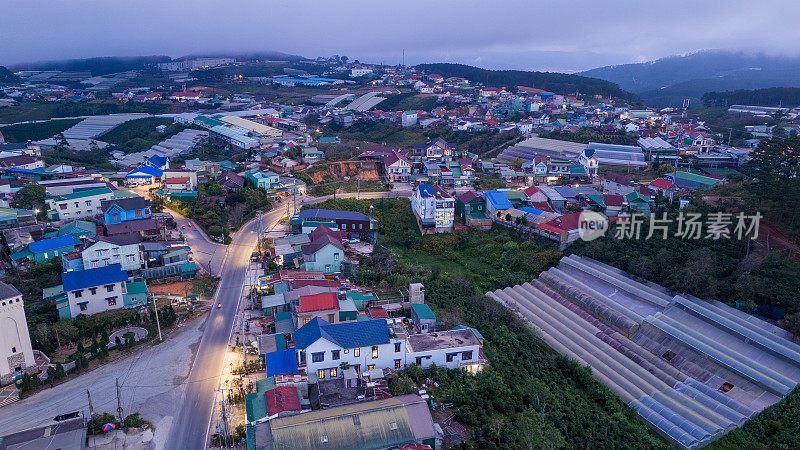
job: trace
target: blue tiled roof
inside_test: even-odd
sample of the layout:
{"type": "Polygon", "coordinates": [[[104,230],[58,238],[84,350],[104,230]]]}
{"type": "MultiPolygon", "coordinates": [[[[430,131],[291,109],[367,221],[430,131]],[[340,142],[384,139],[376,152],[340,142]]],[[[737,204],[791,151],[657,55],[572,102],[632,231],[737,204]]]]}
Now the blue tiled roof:
{"type": "Polygon", "coordinates": [[[56,237],[33,242],[29,244],[30,250],[34,253],[38,253],[56,249],[69,246],[75,246],[75,241],[71,235],[66,235],[64,236],[56,237]]]}
{"type": "Polygon", "coordinates": [[[537,216],[542,214],[543,212],[544,211],[531,207],[529,207],[525,206],[527,207],[522,207],[518,208],[519,210],[524,212],[527,214],[532,214],[537,216]]]}
{"type": "Polygon", "coordinates": [[[92,287],[126,281],[128,277],[126,272],[122,270],[120,264],[114,264],[108,266],[82,270],[71,271],[62,273],[62,281],[65,292],[92,287]]]}
{"type": "Polygon", "coordinates": [[[306,209],[300,211],[299,216],[300,219],[329,219],[338,220],[359,220],[366,221],[370,219],[363,213],[350,211],[342,211],[322,209],[306,209]]]}
{"type": "Polygon", "coordinates": [[[295,348],[304,349],[322,337],[343,348],[352,348],[386,344],[390,341],[386,319],[378,319],[359,322],[332,324],[318,317],[316,317],[294,333],[295,348]]]}
{"type": "Polygon", "coordinates": [[[493,191],[485,191],[487,201],[491,202],[495,209],[499,210],[503,210],[512,208],[513,206],[505,195],[501,192],[492,190],[493,191]]]}
{"type": "Polygon", "coordinates": [[[418,187],[420,194],[421,197],[433,197],[432,186],[429,184],[420,184],[418,187]]]}
{"type": "Polygon", "coordinates": [[[294,350],[284,350],[282,351],[278,351],[266,353],[264,357],[266,369],[266,376],[270,377],[281,374],[295,374],[299,373],[298,368],[296,354],[294,350]]]}
{"type": "Polygon", "coordinates": [[[160,177],[164,174],[162,170],[151,166],[143,165],[129,172],[126,176],[126,178],[145,178],[153,176],[154,177],[160,177]]]}
{"type": "Polygon", "coordinates": [[[166,165],[167,159],[168,158],[158,155],[154,155],[149,158],[148,158],[147,162],[154,166],[155,167],[159,168],[165,165],[166,165]]]}

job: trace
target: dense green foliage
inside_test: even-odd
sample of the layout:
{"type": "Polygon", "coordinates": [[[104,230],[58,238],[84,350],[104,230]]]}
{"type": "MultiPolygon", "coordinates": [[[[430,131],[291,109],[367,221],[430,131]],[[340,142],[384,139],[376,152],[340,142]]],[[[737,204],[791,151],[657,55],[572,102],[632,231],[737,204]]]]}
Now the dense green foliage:
{"type": "Polygon", "coordinates": [[[183,130],[185,126],[173,123],[173,119],[157,117],[150,117],[126,122],[99,137],[100,140],[112,144],[113,148],[106,151],[120,150],[126,153],[131,153],[142,152],[163,141],[183,130]],[[168,125],[167,130],[163,133],[156,132],[156,127],[161,125],[168,125]]]}
{"type": "Polygon", "coordinates": [[[800,431],[800,390],[796,389],[779,403],[768,408],[747,422],[742,427],[732,431],[725,436],[706,447],[708,450],[727,449],[784,449],[797,448],[800,431]]]}
{"type": "Polygon", "coordinates": [[[417,69],[428,73],[437,73],[446,78],[451,77],[462,77],[474,82],[496,87],[508,87],[525,86],[543,89],[560,94],[569,94],[578,93],[588,95],[599,95],[616,97],[636,102],[636,97],[632,94],[621,89],[614,83],[596,78],[560,73],[511,70],[489,70],[461,64],[442,63],[417,65],[417,69]]]}
{"type": "Polygon", "coordinates": [[[40,185],[30,184],[24,186],[17,191],[14,197],[13,204],[15,208],[44,211],[45,207],[45,199],[47,196],[45,187],[40,185]]]}
{"type": "Polygon", "coordinates": [[[8,107],[0,108],[0,123],[14,123],[32,120],[46,120],[55,118],[113,114],[120,113],[142,113],[159,114],[171,111],[180,112],[183,106],[166,105],[150,103],[138,103],[132,102],[122,103],[115,101],[94,100],[87,102],[33,102],[21,103],[8,107]]]}
{"type": "Polygon", "coordinates": [[[484,351],[491,364],[477,375],[471,376],[463,372],[434,369],[423,371],[413,367],[404,372],[401,385],[391,387],[398,392],[408,390],[412,382],[420,383],[428,377],[440,385],[432,391],[436,403],[451,403],[458,420],[472,427],[471,446],[477,448],[555,448],[569,446],[576,448],[666,448],[665,444],[653,435],[619,399],[591,377],[590,371],[563,357],[555,356],[512,314],[482,294],[487,291],[530,280],[559,260],[560,253],[550,246],[520,240],[509,230],[498,228],[486,232],[471,230],[448,234],[421,236],[413,219],[408,201],[403,199],[383,199],[370,202],[349,199],[324,202],[313,207],[369,212],[370,203],[379,224],[379,240],[376,252],[370,257],[362,259],[355,282],[387,289],[406,289],[409,282],[417,281],[425,283],[426,300],[448,327],[463,323],[476,328],[485,336],[484,351]]]}
{"type": "Polygon", "coordinates": [[[637,145],[638,137],[632,134],[628,134],[623,131],[619,131],[615,133],[611,134],[600,133],[589,128],[584,127],[574,133],[557,131],[539,133],[539,137],[562,140],[581,143],[586,143],[593,142],[624,145],[637,145]]]}
{"type": "Polygon", "coordinates": [[[61,133],[79,122],[83,119],[61,119],[35,123],[27,123],[0,127],[0,131],[4,135],[6,142],[22,142],[42,140],[50,138],[57,134],[61,133]]]}
{"type": "Polygon", "coordinates": [[[21,80],[14,73],[4,66],[0,66],[0,83],[10,83],[8,84],[19,83],[21,80]]]}
{"type": "Polygon", "coordinates": [[[83,59],[78,59],[29,63],[16,65],[14,69],[25,70],[43,70],[82,71],[89,71],[94,76],[123,72],[133,70],[142,69],[158,63],[169,62],[170,58],[166,56],[138,56],[134,57],[98,57],[83,59]]]}
{"type": "Polygon", "coordinates": [[[717,91],[707,92],[703,95],[702,100],[705,105],[711,107],[726,107],[737,104],[764,106],[793,106],[800,105],[800,88],[792,87],[771,87],[762,89],[742,89],[731,91],[715,92],[717,91]]]}
{"type": "Polygon", "coordinates": [[[385,111],[418,110],[430,111],[437,107],[437,97],[432,95],[424,95],[413,92],[408,92],[394,95],[389,97],[374,107],[373,109],[379,109],[385,111]]]}

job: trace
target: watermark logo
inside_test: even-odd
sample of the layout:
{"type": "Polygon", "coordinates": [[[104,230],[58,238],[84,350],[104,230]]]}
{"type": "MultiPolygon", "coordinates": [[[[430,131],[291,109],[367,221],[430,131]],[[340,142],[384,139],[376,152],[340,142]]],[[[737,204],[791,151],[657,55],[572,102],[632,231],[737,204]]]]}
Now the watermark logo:
{"type": "Polygon", "coordinates": [[[583,210],[579,216],[579,238],[585,241],[591,241],[605,235],[609,228],[608,219],[603,215],[597,212],[589,210],[583,210]]]}
{"type": "Polygon", "coordinates": [[[700,213],[688,213],[680,212],[674,221],[664,213],[659,218],[654,215],[646,216],[640,213],[621,214],[618,219],[614,237],[618,239],[631,239],[635,240],[656,238],[667,239],[671,233],[674,238],[688,240],[711,239],[709,240],[732,239],[758,239],[760,221],[762,216],[759,212],[751,216],[741,213],[735,214],[720,212],[716,212],[708,214],[705,221],[700,213]]]}

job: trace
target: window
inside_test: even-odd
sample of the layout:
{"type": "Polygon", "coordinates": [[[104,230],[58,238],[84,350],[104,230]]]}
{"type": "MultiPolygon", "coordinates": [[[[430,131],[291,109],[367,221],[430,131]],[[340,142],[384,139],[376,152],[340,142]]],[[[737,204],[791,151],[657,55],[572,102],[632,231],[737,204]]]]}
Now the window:
{"type": "Polygon", "coordinates": [[[85,311],[89,308],[88,307],[86,302],[78,304],[80,311],[85,311]]]}
{"type": "Polygon", "coordinates": [[[728,382],[724,382],[719,388],[720,391],[725,392],[729,392],[734,386],[734,385],[728,382]]]}
{"type": "Polygon", "coordinates": [[[340,254],[338,253],[334,253],[334,260],[337,261],[339,260],[340,254]]]}
{"type": "Polygon", "coordinates": [[[452,362],[455,358],[457,355],[457,353],[449,353],[447,354],[446,355],[446,362],[452,362]]]}
{"type": "Polygon", "coordinates": [[[323,369],[319,369],[318,372],[318,379],[320,379],[320,380],[325,378],[325,370],[323,369]]]}
{"type": "Polygon", "coordinates": [[[340,359],[340,351],[338,350],[334,350],[330,353],[332,353],[332,360],[336,360],[340,359]]]}
{"type": "Polygon", "coordinates": [[[113,292],[114,288],[114,285],[112,284],[108,285],[105,286],[107,292],[113,292]]]}
{"type": "Polygon", "coordinates": [[[11,350],[12,355],[14,353],[16,353],[16,347],[12,347],[11,350]]]}
{"type": "Polygon", "coordinates": [[[395,363],[394,365],[395,369],[400,369],[401,361],[400,359],[395,359],[394,362],[395,363]]]}
{"type": "Polygon", "coordinates": [[[128,255],[126,256],[127,262],[131,263],[135,262],[135,255],[128,255]]]}
{"type": "Polygon", "coordinates": [[[86,202],[85,200],[85,205],[87,206],[91,206],[91,202],[92,201],[88,200],[86,202]]]}
{"type": "Polygon", "coordinates": [[[472,358],[472,351],[464,351],[466,352],[462,352],[462,360],[471,360],[472,358]]]}
{"type": "Polygon", "coordinates": [[[395,342],[394,345],[395,352],[400,352],[401,350],[401,343],[399,342],[395,342]]]}
{"type": "Polygon", "coordinates": [[[63,210],[67,209],[67,206],[69,206],[65,203],[61,203],[63,204],[59,204],[60,209],[63,210]]]}
{"type": "Polygon", "coordinates": [[[81,298],[82,296],[82,290],[77,290],[73,292],[75,297],[77,298],[81,298]]]}
{"type": "Polygon", "coordinates": [[[108,304],[108,306],[115,306],[117,302],[117,300],[116,302],[117,297],[108,297],[110,298],[106,298],[106,300],[108,304]]]}
{"type": "Polygon", "coordinates": [[[312,353],[312,362],[320,362],[324,361],[324,352],[319,352],[315,353],[312,353]]]}
{"type": "Polygon", "coordinates": [[[310,320],[310,318],[303,318],[303,322],[302,320],[303,325],[307,324],[310,320]]]}
{"type": "Polygon", "coordinates": [[[112,215],[112,217],[113,221],[117,221],[119,220],[118,216],[119,215],[115,213],[115,214],[112,215]]]}
{"type": "Polygon", "coordinates": [[[135,213],[135,217],[141,217],[142,215],[142,211],[140,210],[136,210],[135,213]]]}
{"type": "Polygon", "coordinates": [[[392,430],[396,430],[398,429],[398,425],[397,422],[390,422],[389,425],[389,429],[392,430]]]}
{"type": "Polygon", "coordinates": [[[378,358],[378,346],[372,346],[372,358],[374,359],[378,358]]]}
{"type": "Polygon", "coordinates": [[[79,202],[74,202],[74,204],[75,208],[79,207],[79,202]]]}
{"type": "Polygon", "coordinates": [[[349,349],[345,349],[344,352],[346,354],[350,353],[349,352],[349,349]]]}
{"type": "Polygon", "coordinates": [[[337,368],[332,368],[329,370],[329,374],[331,378],[333,378],[337,376],[337,368]]]}
{"type": "Polygon", "coordinates": [[[90,292],[91,295],[95,295],[97,292],[97,288],[95,287],[91,287],[93,288],[89,288],[90,292]]]}
{"type": "Polygon", "coordinates": [[[415,365],[420,366],[422,365],[422,357],[416,357],[415,365]]]}
{"type": "Polygon", "coordinates": [[[354,351],[354,356],[356,357],[360,357],[360,348],[355,348],[354,351]]]}
{"type": "Polygon", "coordinates": [[[367,368],[368,371],[370,371],[374,369],[376,367],[373,365],[368,365],[367,368]]]}
{"type": "Polygon", "coordinates": [[[356,426],[360,426],[360,418],[358,415],[354,415],[352,416],[353,420],[353,424],[356,426]]]}

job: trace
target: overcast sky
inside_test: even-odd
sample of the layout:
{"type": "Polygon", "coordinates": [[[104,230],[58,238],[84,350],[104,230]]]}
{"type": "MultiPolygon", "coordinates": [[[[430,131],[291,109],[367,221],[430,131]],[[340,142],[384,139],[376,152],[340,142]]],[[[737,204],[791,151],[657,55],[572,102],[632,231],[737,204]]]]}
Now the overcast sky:
{"type": "Polygon", "coordinates": [[[401,1],[353,0],[0,0],[0,64],[100,56],[164,55],[175,57],[204,52],[278,51],[310,57],[338,54],[368,62],[399,63],[405,48],[407,65],[425,62],[459,62],[491,68],[574,71],[610,64],[644,61],[704,49],[725,49],[795,56],[800,52],[800,1],[761,0],[624,1],[452,0],[401,1]]]}

